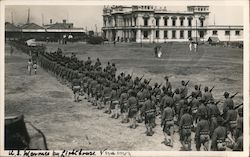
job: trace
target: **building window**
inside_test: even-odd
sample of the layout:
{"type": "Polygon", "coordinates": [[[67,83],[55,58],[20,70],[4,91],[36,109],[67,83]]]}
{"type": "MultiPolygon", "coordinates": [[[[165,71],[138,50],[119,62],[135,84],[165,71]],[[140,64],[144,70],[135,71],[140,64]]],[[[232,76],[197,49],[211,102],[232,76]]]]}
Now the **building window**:
{"type": "Polygon", "coordinates": [[[175,39],[176,37],[176,31],[174,29],[172,32],[172,39],[175,39]]]}
{"type": "Polygon", "coordinates": [[[184,26],[183,25],[184,22],[182,18],[180,21],[180,26],[184,26]]]}
{"type": "Polygon", "coordinates": [[[235,31],[235,35],[239,36],[240,35],[240,31],[235,31]]]}
{"type": "Polygon", "coordinates": [[[159,38],[159,30],[157,30],[156,33],[156,38],[159,38]]]}
{"type": "Polygon", "coordinates": [[[204,31],[200,31],[199,34],[200,32],[200,38],[204,38],[204,31]]]}
{"type": "Polygon", "coordinates": [[[176,26],[176,19],[172,19],[172,26],[176,26]]]}
{"type": "Polygon", "coordinates": [[[143,35],[144,39],[147,39],[148,37],[148,31],[143,31],[143,35]]]}
{"type": "Polygon", "coordinates": [[[182,29],[180,32],[180,38],[183,39],[184,37],[184,31],[182,29]]]}
{"type": "Polygon", "coordinates": [[[218,32],[215,30],[212,32],[213,35],[217,35],[218,32]]]}
{"type": "Polygon", "coordinates": [[[146,18],[144,18],[144,26],[148,26],[148,19],[146,18]]]}
{"type": "Polygon", "coordinates": [[[164,31],[164,38],[168,38],[168,31],[164,31]]]}
{"type": "Polygon", "coordinates": [[[164,18],[164,26],[167,26],[168,24],[168,19],[166,18],[164,18]]]}
{"type": "Polygon", "coordinates": [[[225,31],[225,35],[230,35],[230,31],[225,31]]]}
{"type": "Polygon", "coordinates": [[[204,21],[202,20],[200,20],[200,26],[203,27],[204,23],[204,21]]]}
{"type": "Polygon", "coordinates": [[[156,26],[159,26],[159,19],[157,17],[156,22],[156,26]]]}
{"type": "Polygon", "coordinates": [[[192,36],[192,31],[188,31],[188,38],[191,38],[192,36]]]}
{"type": "Polygon", "coordinates": [[[134,19],[134,25],[136,26],[137,25],[136,22],[136,16],[134,19]]]}
{"type": "Polygon", "coordinates": [[[188,19],[188,26],[192,26],[192,19],[188,19]]]}

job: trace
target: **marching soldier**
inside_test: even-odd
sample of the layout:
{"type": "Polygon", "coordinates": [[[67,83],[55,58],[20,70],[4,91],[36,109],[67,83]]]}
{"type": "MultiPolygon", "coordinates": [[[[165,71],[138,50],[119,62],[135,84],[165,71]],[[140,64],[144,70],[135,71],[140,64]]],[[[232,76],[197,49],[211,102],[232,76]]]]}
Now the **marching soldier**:
{"type": "Polygon", "coordinates": [[[120,101],[119,101],[121,109],[122,119],[121,123],[128,123],[129,119],[128,121],[128,106],[127,104],[129,95],[128,94],[125,86],[123,86],[122,89],[120,97],[120,101]]]}
{"type": "Polygon", "coordinates": [[[172,91],[172,86],[170,82],[169,81],[168,76],[163,77],[165,78],[166,84],[166,90],[168,91],[172,91]]]}
{"type": "MultiPolygon", "coordinates": [[[[214,100],[213,96],[212,95],[211,91],[210,91],[208,91],[208,87],[205,87],[204,89],[204,93],[202,95],[202,99],[206,102],[211,101],[209,100],[214,100]]],[[[210,89],[212,90],[214,88],[210,89]]]]}
{"type": "Polygon", "coordinates": [[[223,106],[223,118],[226,119],[227,113],[229,108],[227,107],[231,106],[234,106],[234,102],[230,96],[229,98],[229,93],[227,92],[224,93],[225,100],[223,106]]]}
{"type": "Polygon", "coordinates": [[[234,110],[234,106],[231,104],[228,105],[229,110],[227,112],[226,118],[224,122],[225,126],[226,126],[228,131],[230,132],[232,137],[235,138],[237,123],[237,112],[238,111],[234,110]]]}
{"type": "Polygon", "coordinates": [[[211,150],[214,151],[225,151],[226,149],[226,145],[227,131],[225,127],[223,125],[223,121],[224,121],[222,117],[218,116],[217,118],[217,122],[218,126],[217,127],[214,131],[212,137],[211,146],[211,150]]]}
{"type": "Polygon", "coordinates": [[[117,91],[117,87],[118,88],[115,82],[114,84],[113,82],[112,86],[111,97],[111,108],[110,106],[111,110],[111,118],[113,118],[118,119],[119,113],[119,95],[117,91]]]}
{"type": "Polygon", "coordinates": [[[152,136],[153,134],[153,130],[152,130],[154,123],[155,116],[156,112],[156,109],[151,99],[150,95],[146,96],[146,98],[145,104],[142,108],[142,113],[145,117],[145,123],[147,131],[146,130],[146,135],[148,136],[152,136]]]}
{"type": "Polygon", "coordinates": [[[161,126],[163,126],[163,132],[165,137],[164,142],[164,144],[168,146],[173,147],[173,142],[174,126],[174,111],[170,106],[170,104],[166,104],[166,107],[163,112],[161,122],[161,126]]]}
{"type": "Polygon", "coordinates": [[[183,110],[184,114],[181,117],[179,125],[180,135],[180,140],[182,145],[182,149],[188,151],[192,150],[191,149],[191,130],[193,122],[193,118],[192,117],[188,112],[188,107],[184,107],[183,110]]]}
{"type": "Polygon", "coordinates": [[[210,121],[210,138],[211,136],[212,138],[213,132],[218,125],[217,122],[217,118],[220,114],[220,113],[219,109],[217,105],[220,101],[219,101],[215,103],[214,100],[210,100],[209,104],[206,106],[209,108],[211,116],[210,121]]]}
{"type": "Polygon", "coordinates": [[[185,83],[185,81],[181,81],[182,86],[180,88],[180,94],[184,96],[185,97],[186,97],[188,93],[188,89],[187,86],[189,82],[189,81],[185,83]]]}
{"type": "Polygon", "coordinates": [[[136,117],[138,110],[137,102],[138,102],[137,98],[136,97],[136,93],[133,91],[132,90],[130,97],[129,95],[128,104],[128,110],[129,108],[128,117],[132,120],[130,120],[132,124],[131,123],[130,128],[134,128],[135,130],[136,126],[136,117]]]}
{"type": "Polygon", "coordinates": [[[110,109],[111,102],[111,93],[112,89],[110,88],[110,84],[107,80],[106,85],[104,88],[102,96],[104,100],[103,103],[104,101],[104,107],[105,105],[106,109],[104,113],[112,114],[111,113],[111,107],[110,109]]]}
{"type": "Polygon", "coordinates": [[[72,88],[74,95],[74,100],[75,102],[79,102],[79,98],[80,86],[81,83],[80,82],[79,76],[75,76],[72,82],[72,88]]]}
{"type": "Polygon", "coordinates": [[[197,125],[196,132],[195,136],[196,146],[197,151],[200,151],[201,144],[205,145],[204,146],[205,151],[208,151],[209,149],[210,132],[209,130],[210,130],[209,126],[209,122],[206,118],[205,115],[201,115],[201,118],[197,125]]]}

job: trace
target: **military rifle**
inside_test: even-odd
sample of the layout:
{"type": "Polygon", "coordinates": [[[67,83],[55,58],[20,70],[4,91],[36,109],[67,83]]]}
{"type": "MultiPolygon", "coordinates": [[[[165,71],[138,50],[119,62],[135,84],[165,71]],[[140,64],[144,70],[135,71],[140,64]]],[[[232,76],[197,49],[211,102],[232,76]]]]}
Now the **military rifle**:
{"type": "Polygon", "coordinates": [[[238,105],[239,106],[234,107],[234,111],[235,110],[242,106],[244,104],[242,103],[238,105]]]}
{"type": "MultiPolygon", "coordinates": [[[[187,86],[190,81],[190,80],[186,82],[187,83],[183,85],[186,87],[187,86]]],[[[180,92],[181,95],[184,91],[186,89],[184,88],[183,88],[180,92]]]]}
{"type": "Polygon", "coordinates": [[[185,99],[189,99],[192,95],[190,94],[189,96],[185,97],[185,99]]]}
{"type": "Polygon", "coordinates": [[[139,79],[139,82],[143,79],[144,75],[139,79]]]}
{"type": "Polygon", "coordinates": [[[216,102],[215,105],[218,105],[220,102],[220,100],[216,102]]]}
{"type": "Polygon", "coordinates": [[[148,80],[146,84],[148,85],[151,81],[152,79],[150,77],[149,82],[148,80]]]}
{"type": "Polygon", "coordinates": [[[201,83],[198,88],[199,91],[201,88],[201,83]]]}
{"type": "Polygon", "coordinates": [[[163,83],[162,83],[157,87],[160,88],[161,87],[163,83]]]}
{"type": "Polygon", "coordinates": [[[190,81],[189,79],[184,86],[187,86],[190,81]]]}
{"type": "Polygon", "coordinates": [[[209,91],[209,92],[213,92],[211,91],[213,90],[215,86],[213,86],[209,91]]]}
{"type": "Polygon", "coordinates": [[[231,99],[235,97],[238,93],[237,91],[235,94],[230,97],[231,99]]]}

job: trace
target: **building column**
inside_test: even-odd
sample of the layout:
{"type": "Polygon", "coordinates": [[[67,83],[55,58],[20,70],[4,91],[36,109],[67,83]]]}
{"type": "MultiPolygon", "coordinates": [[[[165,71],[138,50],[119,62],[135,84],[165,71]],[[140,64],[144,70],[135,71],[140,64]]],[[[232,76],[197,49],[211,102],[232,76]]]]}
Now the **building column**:
{"type": "Polygon", "coordinates": [[[141,30],[138,29],[136,32],[136,42],[141,42],[141,37],[142,39],[141,34],[141,30]]]}

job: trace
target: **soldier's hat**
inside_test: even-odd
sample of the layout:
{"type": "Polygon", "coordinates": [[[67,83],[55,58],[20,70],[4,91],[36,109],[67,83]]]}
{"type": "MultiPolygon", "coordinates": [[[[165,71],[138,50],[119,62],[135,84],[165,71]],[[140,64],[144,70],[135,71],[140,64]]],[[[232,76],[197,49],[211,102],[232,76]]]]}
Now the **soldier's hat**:
{"type": "Polygon", "coordinates": [[[224,119],[220,116],[217,117],[217,122],[221,124],[224,120],[222,120],[224,119]]]}
{"type": "Polygon", "coordinates": [[[208,91],[208,87],[207,86],[203,89],[206,91],[208,91]]]}
{"type": "Polygon", "coordinates": [[[195,85],[195,89],[198,89],[198,85],[195,85]]]}
{"type": "Polygon", "coordinates": [[[229,96],[229,93],[228,92],[224,92],[224,96],[229,96]]]}
{"type": "Polygon", "coordinates": [[[238,113],[243,113],[243,107],[242,107],[238,109],[238,113]]]}
{"type": "Polygon", "coordinates": [[[183,80],[180,82],[183,84],[185,84],[185,81],[183,80]]]}
{"type": "Polygon", "coordinates": [[[168,76],[165,76],[164,79],[167,80],[168,78],[168,76]]]}

